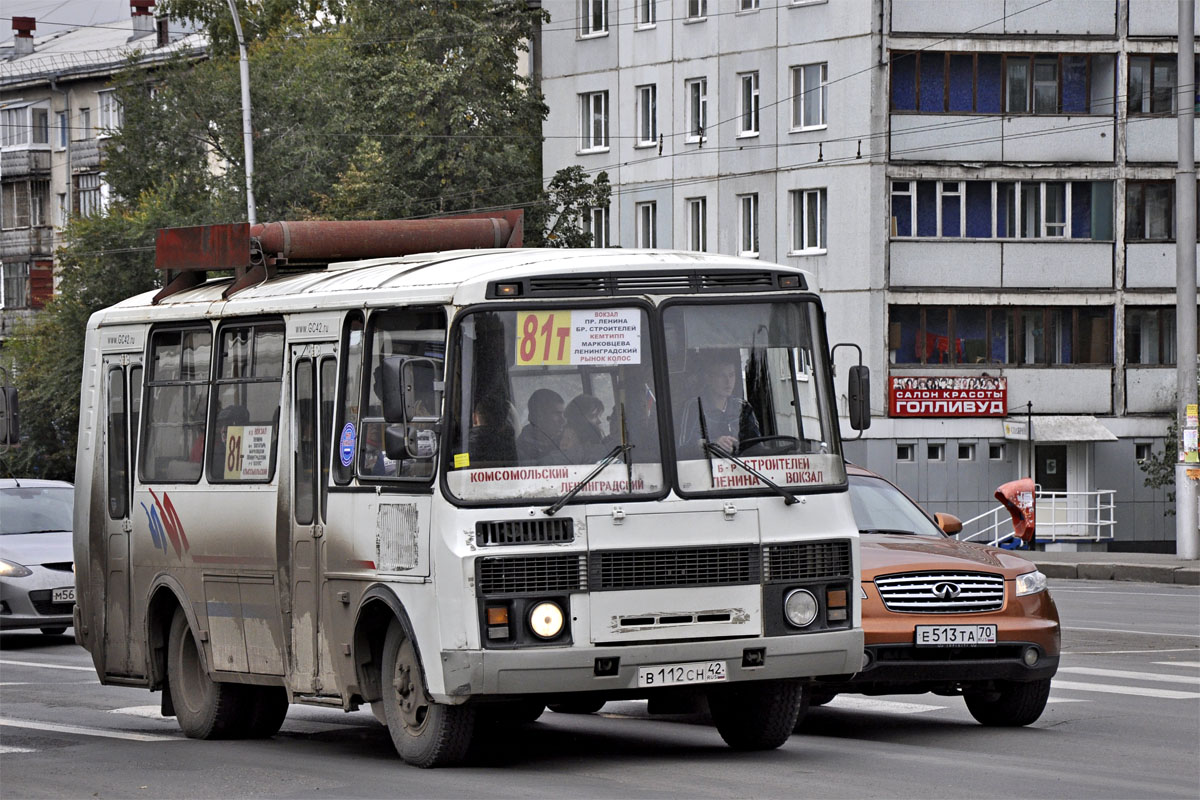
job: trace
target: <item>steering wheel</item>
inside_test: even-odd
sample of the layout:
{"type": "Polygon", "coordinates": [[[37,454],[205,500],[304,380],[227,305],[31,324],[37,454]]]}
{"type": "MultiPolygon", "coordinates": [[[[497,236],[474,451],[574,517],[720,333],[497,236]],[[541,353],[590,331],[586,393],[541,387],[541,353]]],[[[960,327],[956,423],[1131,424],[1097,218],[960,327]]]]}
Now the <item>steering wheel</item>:
{"type": "Polygon", "coordinates": [[[770,455],[788,452],[799,452],[801,447],[801,441],[798,437],[787,435],[768,435],[764,436],[750,437],[740,441],[737,450],[737,455],[770,455]],[[762,446],[758,453],[750,453],[750,449],[762,446]]]}

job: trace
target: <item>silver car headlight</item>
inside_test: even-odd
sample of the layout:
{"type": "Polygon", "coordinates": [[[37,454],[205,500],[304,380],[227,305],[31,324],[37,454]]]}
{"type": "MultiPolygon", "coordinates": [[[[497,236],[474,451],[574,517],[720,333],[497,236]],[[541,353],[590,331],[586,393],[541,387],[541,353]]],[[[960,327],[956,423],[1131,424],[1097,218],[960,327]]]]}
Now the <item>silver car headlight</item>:
{"type": "Polygon", "coordinates": [[[1047,588],[1047,576],[1037,570],[1016,576],[1016,595],[1021,596],[1033,594],[1043,591],[1047,588]]]}
{"type": "Polygon", "coordinates": [[[7,578],[19,578],[28,576],[34,573],[27,567],[18,563],[4,559],[0,559],[0,577],[7,578]]]}

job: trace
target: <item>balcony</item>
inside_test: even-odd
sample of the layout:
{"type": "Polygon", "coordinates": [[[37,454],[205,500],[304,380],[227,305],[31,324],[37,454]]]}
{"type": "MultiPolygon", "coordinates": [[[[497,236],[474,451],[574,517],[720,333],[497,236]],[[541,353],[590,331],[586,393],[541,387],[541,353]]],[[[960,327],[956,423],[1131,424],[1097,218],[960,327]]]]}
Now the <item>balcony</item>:
{"type": "Polygon", "coordinates": [[[1110,162],[1114,160],[1115,125],[1110,117],[1102,115],[990,115],[918,114],[891,114],[891,160],[896,161],[1074,162],[1110,162]]]}
{"type": "MultiPolygon", "coordinates": [[[[891,30],[893,34],[1056,35],[1116,36],[1117,0],[1091,0],[1081,3],[1075,0],[972,0],[892,0],[891,30]]],[[[1131,0],[1131,29],[1133,16],[1132,3],[1157,3],[1170,6],[1169,13],[1152,10],[1148,12],[1175,18],[1174,0],[1131,0]]]]}
{"type": "Polygon", "coordinates": [[[1112,381],[1113,367],[1106,365],[1089,365],[1083,366],[1025,367],[1004,367],[999,372],[1008,379],[1008,401],[1010,407],[1023,407],[1027,401],[1032,400],[1039,414],[1108,415],[1112,413],[1112,381]]]}
{"type": "MultiPolygon", "coordinates": [[[[1175,164],[1178,160],[1177,141],[1178,120],[1173,116],[1135,115],[1128,117],[1126,127],[1127,138],[1126,147],[1126,159],[1131,162],[1150,162],[1175,164]]],[[[1200,152],[1200,135],[1196,135],[1194,130],[1194,137],[1196,152],[1200,152]]]]}
{"type": "MultiPolygon", "coordinates": [[[[1177,0],[1128,0],[1128,19],[1129,36],[1134,37],[1146,36],[1161,37],[1176,37],[1178,30],[1178,7],[1177,0]]],[[[1200,39],[1200,15],[1197,15],[1195,21],[1195,34],[1200,39]]]]}
{"type": "Polygon", "coordinates": [[[1149,366],[1129,365],[1125,370],[1126,402],[1126,413],[1155,413],[1166,414],[1174,410],[1177,387],[1176,369],[1174,365],[1163,365],[1149,366]]]}
{"type": "Polygon", "coordinates": [[[0,235],[0,257],[20,261],[27,261],[33,256],[49,257],[53,252],[53,228],[49,226],[4,230],[0,235]]]}
{"type": "Polygon", "coordinates": [[[890,245],[890,284],[894,287],[917,288],[968,288],[991,289],[1046,288],[1046,274],[1054,274],[1055,289],[1086,289],[1111,288],[1113,283],[1113,246],[1109,242],[957,240],[893,240],[890,245]]]}
{"type": "Polygon", "coordinates": [[[45,149],[22,149],[5,151],[0,156],[0,175],[6,178],[12,178],[28,176],[48,175],[50,170],[50,151],[45,149]]]}
{"type": "Polygon", "coordinates": [[[102,151],[100,140],[96,138],[90,138],[71,142],[70,162],[72,170],[78,170],[94,168],[100,165],[102,151]]]}
{"type": "MultiPolygon", "coordinates": [[[[1126,245],[1126,264],[1125,287],[1132,289],[1156,289],[1173,292],[1176,286],[1176,245],[1174,241],[1131,243],[1126,245]]],[[[1200,254],[1198,254],[1197,277],[1200,282],[1200,254]]]]}

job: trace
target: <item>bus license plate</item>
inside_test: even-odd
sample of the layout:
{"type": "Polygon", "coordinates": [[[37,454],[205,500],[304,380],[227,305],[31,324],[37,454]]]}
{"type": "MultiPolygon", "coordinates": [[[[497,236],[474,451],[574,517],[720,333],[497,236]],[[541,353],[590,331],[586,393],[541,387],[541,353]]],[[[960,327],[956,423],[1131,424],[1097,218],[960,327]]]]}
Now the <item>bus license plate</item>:
{"type": "Polygon", "coordinates": [[[75,602],[75,587],[71,587],[57,588],[52,590],[52,603],[58,603],[75,602]]]}
{"type": "Polygon", "coordinates": [[[915,646],[940,647],[994,645],[997,641],[997,627],[994,623],[982,625],[930,625],[916,626],[915,639],[915,646]]]}
{"type": "Polygon", "coordinates": [[[717,682],[726,681],[726,661],[706,661],[655,666],[638,668],[638,688],[717,682]]]}

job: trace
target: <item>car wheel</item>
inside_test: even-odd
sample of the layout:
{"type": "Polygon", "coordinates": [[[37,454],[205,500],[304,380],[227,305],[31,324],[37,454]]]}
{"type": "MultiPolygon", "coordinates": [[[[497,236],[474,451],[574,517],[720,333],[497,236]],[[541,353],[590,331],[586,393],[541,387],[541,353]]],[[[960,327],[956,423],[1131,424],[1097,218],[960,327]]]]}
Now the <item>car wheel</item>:
{"type": "Polygon", "coordinates": [[[711,689],[708,695],[710,709],[715,725],[723,740],[731,747],[738,750],[768,750],[777,748],[787,741],[794,729],[804,698],[803,685],[797,681],[764,681],[739,684],[711,689]]]}
{"type": "Polygon", "coordinates": [[[381,682],[385,718],[395,749],[404,761],[415,766],[425,768],[454,765],[464,760],[469,750],[475,726],[476,710],[473,706],[440,704],[429,699],[415,645],[397,621],[392,621],[384,642],[381,682]]]}
{"type": "Polygon", "coordinates": [[[584,700],[577,700],[558,703],[553,703],[549,705],[550,710],[556,713],[569,714],[591,714],[597,712],[604,707],[606,701],[599,699],[586,699],[584,700]]]}
{"type": "Polygon", "coordinates": [[[289,710],[289,703],[286,688],[275,686],[246,686],[249,716],[244,731],[245,738],[259,739],[272,737],[279,731],[289,710]]]}
{"type": "Polygon", "coordinates": [[[66,626],[62,627],[44,627],[40,629],[42,634],[50,636],[62,635],[66,630],[66,626]]]}
{"type": "Polygon", "coordinates": [[[964,690],[964,699],[968,709],[974,718],[983,725],[1001,727],[1016,727],[1031,724],[1039,718],[1046,706],[1052,681],[1048,678],[1029,682],[997,681],[987,690],[964,690]]]}
{"type": "Polygon", "coordinates": [[[246,716],[246,695],[242,686],[213,681],[206,672],[184,612],[180,609],[176,613],[171,626],[168,645],[168,679],[173,703],[179,725],[189,738],[208,739],[229,738],[238,735],[246,716]]]}

